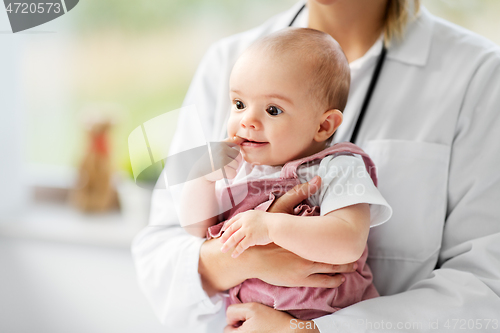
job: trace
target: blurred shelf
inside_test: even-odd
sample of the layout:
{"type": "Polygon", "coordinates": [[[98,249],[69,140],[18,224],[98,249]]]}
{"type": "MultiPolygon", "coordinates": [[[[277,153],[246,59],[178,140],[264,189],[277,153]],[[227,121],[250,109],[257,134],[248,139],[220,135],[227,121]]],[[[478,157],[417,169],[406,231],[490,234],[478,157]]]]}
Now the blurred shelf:
{"type": "Polygon", "coordinates": [[[126,220],[120,211],[89,214],[80,212],[65,203],[49,202],[35,202],[26,207],[25,212],[14,218],[3,218],[0,222],[0,236],[61,242],[74,244],[129,248],[133,238],[146,224],[147,216],[137,217],[133,224],[126,220]]]}

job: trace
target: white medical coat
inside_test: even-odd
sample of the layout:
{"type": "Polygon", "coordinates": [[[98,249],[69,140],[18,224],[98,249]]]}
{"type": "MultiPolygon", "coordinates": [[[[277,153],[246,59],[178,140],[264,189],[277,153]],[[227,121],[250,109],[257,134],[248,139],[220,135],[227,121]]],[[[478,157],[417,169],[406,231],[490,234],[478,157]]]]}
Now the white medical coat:
{"type": "MultiPolygon", "coordinates": [[[[486,328],[487,320],[500,320],[500,53],[498,46],[475,34],[431,15],[423,8],[416,21],[410,23],[404,42],[391,44],[375,91],[356,142],[370,155],[378,167],[379,189],[393,209],[393,216],[388,222],[371,230],[369,238],[369,263],[374,275],[374,282],[382,297],[362,302],[315,320],[321,332],[352,332],[404,330],[410,327],[423,331],[439,326],[439,330],[458,330],[464,321],[482,326],[480,331],[492,331],[494,321],[486,328]]],[[[162,322],[180,332],[221,332],[225,323],[221,296],[208,297],[202,289],[198,272],[199,250],[203,240],[188,234],[180,227],[167,190],[156,189],[153,197],[150,225],[135,238],[132,250],[141,287],[162,322]]],[[[228,82],[231,69],[239,54],[259,37],[287,27],[303,3],[299,2],[288,11],[276,16],[257,28],[222,40],[211,47],[201,62],[186,96],[185,105],[195,104],[204,127],[204,135],[207,140],[216,141],[226,137],[226,122],[230,109],[228,82]]],[[[344,122],[335,136],[335,142],[349,140],[371,75],[372,69],[354,84],[344,114],[344,122]]],[[[192,133],[188,118],[179,119],[178,129],[171,147],[172,152],[180,151],[200,138],[203,133],[192,133]]],[[[366,66],[374,67],[376,56],[366,62],[366,66]]]]}

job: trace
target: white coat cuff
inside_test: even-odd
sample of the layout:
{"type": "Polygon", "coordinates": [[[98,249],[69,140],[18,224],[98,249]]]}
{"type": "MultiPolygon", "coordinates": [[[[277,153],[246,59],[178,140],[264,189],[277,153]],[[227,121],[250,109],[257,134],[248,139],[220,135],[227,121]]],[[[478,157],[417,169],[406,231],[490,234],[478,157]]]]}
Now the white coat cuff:
{"type": "Polygon", "coordinates": [[[184,272],[181,277],[187,281],[188,290],[190,291],[191,298],[195,304],[197,303],[201,305],[207,313],[216,313],[223,307],[223,297],[219,294],[209,297],[202,286],[201,277],[198,271],[200,252],[201,247],[205,240],[200,238],[192,245],[197,244],[194,246],[189,248],[189,251],[186,251],[181,259],[186,263],[184,272]]]}

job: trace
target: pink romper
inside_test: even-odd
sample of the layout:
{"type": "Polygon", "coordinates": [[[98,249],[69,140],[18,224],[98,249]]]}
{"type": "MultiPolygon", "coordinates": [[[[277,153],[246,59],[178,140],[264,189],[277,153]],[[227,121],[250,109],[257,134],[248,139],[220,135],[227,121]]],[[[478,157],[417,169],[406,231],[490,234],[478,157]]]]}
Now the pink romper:
{"type": "MultiPolygon", "coordinates": [[[[372,282],[372,274],[366,262],[368,251],[367,246],[358,262],[358,269],[352,273],[344,274],[346,281],[337,288],[285,287],[270,285],[258,279],[249,279],[229,290],[229,296],[227,306],[237,303],[257,302],[271,307],[277,310],[284,311],[299,319],[308,320],[332,313],[357,302],[379,296],[372,282]]],[[[271,179],[253,180],[247,183],[230,186],[230,192],[233,196],[245,186],[244,191],[248,191],[248,195],[239,203],[224,214],[224,221],[241,212],[251,209],[267,210],[275,199],[288,191],[300,182],[297,175],[297,168],[302,164],[334,154],[357,154],[362,156],[366,168],[376,187],[377,183],[375,164],[363,150],[357,146],[348,142],[342,142],[334,145],[316,154],[302,159],[291,161],[284,165],[279,178],[271,179]]],[[[294,208],[294,215],[311,216],[319,216],[319,206],[311,207],[306,201],[294,208]]],[[[207,232],[207,239],[220,237],[223,222],[209,228],[207,232]]]]}

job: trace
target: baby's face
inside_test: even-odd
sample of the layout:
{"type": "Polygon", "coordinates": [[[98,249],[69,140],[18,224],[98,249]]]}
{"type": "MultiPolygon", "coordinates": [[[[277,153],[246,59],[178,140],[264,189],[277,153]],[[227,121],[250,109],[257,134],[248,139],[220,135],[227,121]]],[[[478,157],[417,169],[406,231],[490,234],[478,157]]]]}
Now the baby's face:
{"type": "Polygon", "coordinates": [[[238,60],[232,72],[230,80],[230,96],[232,103],[232,107],[228,125],[228,133],[229,137],[237,136],[245,140],[240,147],[244,159],[249,163],[271,165],[282,165],[289,161],[314,154],[319,142],[314,142],[314,137],[320,125],[322,113],[327,110],[320,110],[320,104],[310,93],[311,70],[306,66],[299,64],[297,60],[293,60],[289,57],[280,57],[276,59],[261,52],[256,51],[246,54],[238,60]]]}

